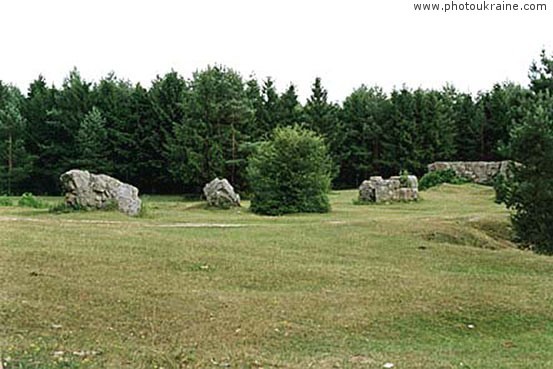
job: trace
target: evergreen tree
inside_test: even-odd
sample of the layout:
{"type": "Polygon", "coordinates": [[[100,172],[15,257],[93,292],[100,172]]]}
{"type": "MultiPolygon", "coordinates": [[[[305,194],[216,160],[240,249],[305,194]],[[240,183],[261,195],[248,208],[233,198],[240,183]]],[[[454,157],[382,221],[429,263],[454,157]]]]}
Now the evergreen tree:
{"type": "Polygon", "coordinates": [[[24,119],[20,112],[20,108],[23,98],[19,91],[15,88],[10,86],[5,86],[0,83],[0,191],[9,195],[22,192],[26,189],[24,182],[30,178],[34,157],[28,153],[25,147],[25,135],[26,129],[24,119]]]}
{"type": "Polygon", "coordinates": [[[284,126],[291,126],[300,123],[302,119],[302,107],[298,100],[298,98],[295,87],[292,83],[280,97],[279,102],[278,124],[284,126]]]}
{"type": "Polygon", "coordinates": [[[553,253],[553,214],[550,207],[553,202],[553,183],[550,179],[553,175],[553,97],[549,91],[541,92],[536,98],[526,100],[523,107],[524,115],[519,125],[513,128],[510,148],[514,159],[522,165],[513,168],[514,174],[508,185],[504,199],[508,207],[514,210],[513,221],[514,229],[518,239],[526,245],[546,253],[553,253]]]}
{"type": "Polygon", "coordinates": [[[333,104],[328,101],[327,92],[322,85],[321,78],[317,77],[312,88],[312,94],[308,99],[303,110],[304,115],[303,118],[306,127],[320,135],[325,139],[334,162],[334,166],[333,177],[336,177],[339,171],[339,165],[342,161],[344,156],[344,150],[343,145],[345,133],[338,118],[339,112],[339,107],[333,104]]]}
{"type": "Polygon", "coordinates": [[[109,168],[110,174],[124,181],[129,182],[136,177],[137,168],[137,164],[135,160],[137,149],[134,139],[134,133],[136,129],[135,123],[136,121],[132,103],[133,88],[129,82],[117,78],[114,73],[110,73],[107,77],[103,78],[94,88],[92,97],[95,108],[87,114],[87,118],[93,111],[95,116],[99,113],[103,118],[103,123],[105,134],[103,145],[105,160],[104,167],[109,168]]]}
{"type": "MultiPolygon", "coordinates": [[[[175,126],[183,125],[188,113],[189,87],[187,82],[177,73],[173,71],[162,77],[157,77],[148,93],[151,107],[146,109],[147,116],[141,119],[139,130],[141,135],[139,140],[148,144],[142,149],[146,150],[145,156],[152,162],[145,165],[150,172],[148,176],[152,178],[152,191],[158,193],[177,193],[181,191],[174,179],[186,174],[182,173],[171,173],[170,168],[174,167],[166,153],[165,147],[170,144],[175,126]]],[[[190,136],[185,139],[195,141],[200,139],[197,131],[189,131],[190,136]]],[[[185,172],[193,168],[180,168],[185,172]]],[[[196,164],[189,162],[191,167],[196,164]]],[[[136,94],[134,98],[140,98],[136,94]]]]}
{"type": "Polygon", "coordinates": [[[75,160],[79,156],[78,147],[76,140],[76,134],[85,116],[93,106],[91,93],[92,89],[92,84],[82,79],[79,72],[74,68],[65,80],[60,90],[53,90],[54,96],[54,102],[52,110],[48,112],[48,127],[50,131],[45,141],[41,143],[42,147],[42,153],[47,159],[43,161],[49,166],[45,168],[50,176],[50,186],[55,186],[57,193],[59,190],[59,176],[66,171],[74,168],[75,160]]]}
{"type": "Polygon", "coordinates": [[[30,189],[33,193],[40,194],[58,194],[58,180],[60,173],[53,170],[60,158],[57,154],[61,149],[57,145],[62,145],[57,136],[57,125],[54,120],[55,108],[55,100],[57,92],[53,87],[49,89],[43,76],[39,76],[36,80],[31,83],[28,90],[27,96],[22,106],[21,112],[25,118],[27,129],[26,131],[27,135],[26,145],[30,154],[36,157],[36,161],[31,174],[31,185],[30,189]]]}
{"type": "Polygon", "coordinates": [[[167,161],[161,149],[166,143],[166,138],[161,130],[153,108],[152,100],[147,90],[138,83],[134,88],[131,97],[132,114],[129,122],[131,127],[135,127],[132,137],[133,143],[135,148],[133,161],[133,168],[134,178],[131,182],[144,192],[151,193],[167,193],[171,192],[171,188],[166,184],[173,181],[167,179],[167,161]]]}
{"type": "Polygon", "coordinates": [[[451,160],[455,152],[455,135],[456,131],[453,104],[455,91],[448,87],[442,92],[431,90],[430,91],[419,89],[414,91],[413,95],[415,102],[415,124],[416,128],[414,160],[412,169],[415,173],[420,174],[426,172],[426,165],[437,160],[451,160]]]}
{"type": "Polygon", "coordinates": [[[110,162],[106,155],[108,132],[106,125],[106,121],[99,109],[94,106],[89,113],[83,119],[77,132],[76,143],[78,148],[79,154],[78,158],[75,163],[79,169],[88,170],[94,173],[112,174],[114,164],[110,162]]]}
{"type": "Polygon", "coordinates": [[[220,66],[214,66],[194,74],[193,79],[190,83],[190,93],[185,103],[186,113],[183,120],[174,124],[173,133],[166,146],[167,154],[171,164],[170,169],[174,176],[189,190],[197,190],[216,176],[228,178],[238,189],[244,188],[245,184],[241,168],[245,167],[245,158],[241,156],[240,145],[244,140],[245,132],[253,118],[253,111],[250,100],[245,93],[244,84],[240,75],[234,71],[220,66]]]}
{"type": "Polygon", "coordinates": [[[246,83],[245,90],[245,95],[253,112],[253,115],[249,125],[245,131],[248,132],[246,141],[252,143],[263,139],[268,133],[264,129],[263,124],[261,123],[264,113],[263,103],[264,104],[261,88],[257,80],[252,75],[246,83]]]}
{"type": "Polygon", "coordinates": [[[261,99],[262,103],[260,107],[260,111],[258,113],[258,122],[259,126],[258,128],[263,136],[267,137],[274,128],[281,124],[280,120],[280,98],[273,81],[269,76],[263,83],[261,93],[261,99]]]}
{"type": "Polygon", "coordinates": [[[398,174],[401,170],[406,170],[414,174],[420,166],[416,158],[415,151],[417,147],[417,137],[416,102],[412,92],[405,87],[400,90],[394,90],[391,95],[390,100],[390,113],[388,122],[383,126],[382,149],[382,156],[383,174],[386,176],[398,174]]]}
{"type": "Polygon", "coordinates": [[[383,129],[388,118],[389,108],[389,103],[386,96],[379,87],[369,88],[363,85],[345,99],[340,116],[345,136],[343,144],[343,154],[340,166],[340,173],[337,181],[340,187],[357,187],[364,179],[368,179],[372,175],[381,175],[381,157],[382,153],[381,140],[384,133],[383,129]]]}
{"type": "Polygon", "coordinates": [[[535,62],[531,65],[529,73],[530,82],[530,89],[536,93],[548,91],[553,94],[553,57],[547,57],[545,50],[542,50],[540,57],[540,64],[535,62]]]}
{"type": "Polygon", "coordinates": [[[510,83],[496,84],[491,91],[481,94],[478,103],[478,108],[482,110],[480,117],[480,156],[479,160],[502,160],[510,157],[503,151],[510,139],[509,134],[513,127],[513,122],[520,121],[520,108],[524,101],[529,95],[529,91],[521,86],[510,83]]]}
{"type": "Polygon", "coordinates": [[[480,123],[483,118],[476,106],[471,95],[464,93],[455,93],[453,96],[453,104],[455,127],[455,145],[456,151],[455,156],[456,160],[475,161],[479,159],[479,155],[480,123]]]}

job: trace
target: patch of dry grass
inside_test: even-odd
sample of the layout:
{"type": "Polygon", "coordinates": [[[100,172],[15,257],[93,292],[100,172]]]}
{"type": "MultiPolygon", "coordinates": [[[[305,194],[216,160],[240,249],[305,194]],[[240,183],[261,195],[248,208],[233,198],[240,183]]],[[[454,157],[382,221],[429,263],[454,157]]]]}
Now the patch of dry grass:
{"type": "Polygon", "coordinates": [[[373,206],[353,206],[354,190],[331,194],[333,210],[330,214],[263,217],[251,214],[245,208],[222,211],[206,210],[197,203],[150,197],[147,218],[133,219],[116,213],[94,212],[53,215],[41,210],[12,207],[0,208],[0,353],[9,368],[311,368],[380,368],[389,361],[399,368],[547,368],[553,366],[553,259],[515,249],[509,241],[508,214],[504,208],[493,203],[493,191],[477,185],[444,186],[424,192],[421,202],[373,206]],[[166,227],[171,224],[201,224],[205,227],[166,227]],[[209,227],[214,224],[242,227],[209,227]]]}

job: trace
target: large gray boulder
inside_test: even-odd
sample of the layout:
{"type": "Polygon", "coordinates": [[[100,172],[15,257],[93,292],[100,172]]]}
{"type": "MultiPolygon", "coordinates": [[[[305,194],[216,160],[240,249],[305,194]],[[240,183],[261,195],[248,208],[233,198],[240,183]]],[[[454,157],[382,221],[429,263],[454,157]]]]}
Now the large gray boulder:
{"type": "Polygon", "coordinates": [[[236,206],[240,206],[240,198],[238,194],[236,194],[231,184],[225,179],[216,178],[204,186],[203,191],[207,201],[210,206],[222,208],[228,208],[236,206]]]}
{"type": "Polygon", "coordinates": [[[413,175],[408,175],[404,184],[401,176],[394,176],[386,180],[379,176],[371,176],[369,180],[364,180],[359,188],[359,201],[364,202],[372,202],[379,203],[393,201],[413,201],[418,199],[418,182],[417,177],[413,175]]]}
{"type": "Polygon", "coordinates": [[[97,209],[103,209],[110,206],[116,205],[119,211],[131,216],[135,216],[140,213],[141,205],[141,201],[138,195],[138,189],[131,185],[122,182],[112,177],[101,174],[93,174],[87,171],[79,170],[74,169],[64,173],[59,177],[63,188],[66,192],[65,201],[68,206],[97,209]]]}

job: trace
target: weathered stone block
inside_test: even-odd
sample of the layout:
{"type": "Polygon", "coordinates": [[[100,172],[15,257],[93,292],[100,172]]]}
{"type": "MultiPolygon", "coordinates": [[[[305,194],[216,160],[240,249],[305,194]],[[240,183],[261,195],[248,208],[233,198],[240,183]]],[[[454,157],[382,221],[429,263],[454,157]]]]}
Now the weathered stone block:
{"type": "Polygon", "coordinates": [[[131,185],[122,182],[112,177],[101,174],[92,174],[87,171],[77,170],[71,170],[62,174],[60,178],[63,187],[66,192],[65,201],[69,206],[76,207],[103,209],[115,203],[120,211],[128,215],[134,216],[140,214],[141,205],[141,201],[138,195],[138,189],[131,185]]]}
{"type": "Polygon", "coordinates": [[[411,175],[407,177],[406,183],[402,183],[402,178],[399,176],[394,176],[386,180],[379,176],[371,176],[369,180],[364,180],[359,189],[359,200],[363,202],[377,202],[375,203],[394,201],[412,201],[418,199],[418,181],[416,176],[411,175]]]}
{"type": "Polygon", "coordinates": [[[240,206],[240,198],[238,194],[236,194],[231,184],[225,179],[216,178],[204,186],[203,191],[207,201],[210,206],[222,208],[227,208],[235,206],[240,206]]]}

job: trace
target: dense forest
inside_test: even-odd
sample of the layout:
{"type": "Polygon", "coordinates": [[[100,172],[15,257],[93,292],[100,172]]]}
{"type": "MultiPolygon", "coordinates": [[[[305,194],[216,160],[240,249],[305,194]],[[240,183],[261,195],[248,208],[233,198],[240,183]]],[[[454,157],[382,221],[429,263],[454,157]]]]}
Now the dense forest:
{"type": "Polygon", "coordinates": [[[37,194],[60,194],[58,178],[66,170],[77,168],[108,174],[135,185],[144,193],[175,193],[198,192],[205,183],[217,176],[228,178],[240,191],[248,191],[245,170],[247,157],[276,127],[300,124],[324,136],[334,162],[334,188],[352,188],[371,175],[389,176],[404,170],[420,175],[425,172],[427,164],[437,160],[497,160],[509,158],[509,142],[513,128],[521,118],[521,107],[538,92],[552,89],[552,63],[543,52],[540,63],[533,64],[530,69],[531,85],[526,87],[510,83],[501,83],[475,96],[457,90],[449,85],[439,90],[400,88],[387,94],[380,88],[361,85],[340,103],[330,102],[320,77],[313,82],[311,95],[303,105],[299,101],[293,84],[284,91],[278,91],[270,77],[260,82],[254,78],[246,79],[232,69],[221,66],[210,66],[186,79],[173,71],[156,78],[148,89],[110,74],[96,83],[84,80],[76,69],[71,71],[60,87],[51,85],[41,76],[31,83],[26,94],[6,83],[0,82],[0,194],[17,194],[28,191],[37,194]]]}

